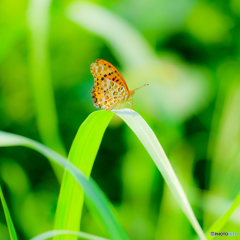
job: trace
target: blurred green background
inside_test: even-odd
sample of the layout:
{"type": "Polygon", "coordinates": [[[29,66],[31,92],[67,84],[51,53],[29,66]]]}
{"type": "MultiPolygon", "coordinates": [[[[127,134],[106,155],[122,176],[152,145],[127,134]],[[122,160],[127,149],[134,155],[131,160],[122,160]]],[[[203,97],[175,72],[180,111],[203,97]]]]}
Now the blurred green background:
{"type": "MultiPolygon", "coordinates": [[[[90,73],[90,64],[99,58],[109,61],[119,69],[131,90],[148,82],[149,86],[136,92],[134,99],[134,109],[143,116],[156,134],[181,182],[200,224],[205,231],[227,210],[239,191],[240,151],[240,0],[201,1],[193,0],[170,1],[156,0],[69,1],[29,0],[31,1],[0,0],[0,129],[25,136],[43,143],[53,149],[66,156],[76,133],[81,124],[91,112],[95,111],[90,94],[93,83],[93,78],[90,73]]],[[[114,117],[105,134],[92,171],[92,176],[106,194],[115,207],[121,222],[131,238],[140,240],[153,239],[194,239],[196,235],[190,224],[178,205],[151,159],[135,135],[118,117],[114,117]]],[[[2,187],[20,239],[28,239],[45,231],[53,229],[54,217],[60,185],[52,168],[47,159],[32,150],[15,147],[13,148],[0,148],[0,176],[2,187]]],[[[84,208],[81,230],[97,235],[108,237],[107,233],[103,226],[84,208]]],[[[240,233],[240,209],[236,210],[222,231],[240,233]]],[[[0,239],[9,239],[4,215],[1,209],[0,214],[0,239]]]]}

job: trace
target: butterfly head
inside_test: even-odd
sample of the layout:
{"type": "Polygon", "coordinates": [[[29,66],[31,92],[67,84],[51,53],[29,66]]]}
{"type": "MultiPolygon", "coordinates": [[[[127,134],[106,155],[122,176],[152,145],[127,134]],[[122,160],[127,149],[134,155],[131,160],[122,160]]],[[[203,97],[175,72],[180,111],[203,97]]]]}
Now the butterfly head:
{"type": "Polygon", "coordinates": [[[135,90],[131,90],[133,91],[128,91],[129,97],[130,98],[132,98],[135,93],[135,90]]]}

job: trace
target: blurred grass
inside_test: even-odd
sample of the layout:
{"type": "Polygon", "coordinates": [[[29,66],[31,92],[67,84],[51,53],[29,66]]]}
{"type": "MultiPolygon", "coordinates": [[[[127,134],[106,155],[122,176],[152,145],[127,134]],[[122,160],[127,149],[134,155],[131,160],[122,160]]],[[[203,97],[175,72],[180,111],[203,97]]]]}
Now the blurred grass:
{"type": "MultiPolygon", "coordinates": [[[[54,97],[53,88],[51,80],[51,76],[50,69],[48,51],[49,34],[50,16],[50,8],[51,0],[30,0],[27,12],[27,21],[30,31],[30,41],[29,39],[30,53],[31,79],[34,101],[36,108],[38,130],[43,142],[48,146],[66,157],[66,151],[63,145],[58,127],[58,120],[54,97]]],[[[53,168],[57,176],[59,181],[61,181],[63,172],[62,169],[57,166],[53,163],[53,168]]]]}
{"type": "MultiPolygon", "coordinates": [[[[187,222],[187,220],[180,208],[177,204],[176,200],[171,198],[172,193],[169,188],[164,185],[163,193],[163,197],[162,201],[159,206],[159,212],[158,216],[157,227],[155,235],[155,239],[157,240],[160,235],[165,239],[169,234],[169,229],[164,228],[165,224],[170,225],[173,219],[175,219],[174,229],[176,230],[170,235],[176,239],[181,240],[183,234],[186,239],[190,239],[192,234],[191,226],[187,222]],[[179,234],[180,231],[182,234],[180,237],[179,234]]],[[[200,197],[192,190],[194,189],[189,189],[189,185],[194,184],[194,180],[192,176],[194,157],[195,157],[194,152],[190,145],[183,140],[177,143],[172,151],[169,157],[174,170],[175,170],[180,182],[185,190],[186,194],[193,209],[195,213],[196,217],[198,217],[198,211],[196,211],[195,204],[191,199],[197,199],[200,197]],[[179,162],[185,162],[188,164],[179,164],[179,162]],[[185,149],[184,153],[181,149],[185,149]]]]}
{"type": "Polygon", "coordinates": [[[238,194],[234,200],[234,201],[229,209],[224,214],[224,215],[219,218],[209,229],[206,234],[207,238],[207,239],[211,239],[214,237],[210,236],[211,231],[212,232],[222,232],[222,229],[224,226],[229,220],[233,212],[239,207],[240,203],[240,193],[238,193],[238,194]]]}
{"type": "Polygon", "coordinates": [[[55,230],[51,231],[48,232],[44,233],[43,233],[31,239],[32,240],[42,240],[59,235],[73,235],[78,236],[78,239],[96,240],[108,240],[108,239],[96,236],[93,236],[93,235],[81,232],[77,232],[66,230],[55,230]]]}
{"type": "Polygon", "coordinates": [[[239,161],[238,155],[239,151],[238,147],[240,144],[240,129],[239,125],[240,119],[239,105],[240,101],[240,84],[238,78],[239,74],[231,81],[223,103],[221,122],[220,120],[219,124],[218,135],[216,136],[215,149],[214,147],[213,162],[214,166],[212,176],[214,183],[214,187],[218,187],[217,191],[225,191],[229,185],[234,185],[238,182],[232,177],[236,174],[234,169],[236,168],[235,162],[239,161]],[[218,184],[217,186],[215,182],[217,180],[218,184]],[[230,180],[228,176],[232,176],[230,180]],[[219,175],[220,171],[222,173],[219,175]]]}
{"type": "Polygon", "coordinates": [[[4,197],[1,186],[0,187],[0,196],[3,207],[4,212],[8,227],[9,231],[9,233],[11,240],[18,240],[18,239],[15,229],[9,210],[4,197]]]}
{"type": "Polygon", "coordinates": [[[105,195],[95,182],[91,178],[87,179],[85,175],[82,172],[66,159],[57,153],[43,145],[37,142],[27,138],[18,135],[0,131],[0,146],[2,147],[19,146],[23,146],[31,148],[37,151],[53,161],[54,161],[70,172],[75,179],[82,188],[88,201],[89,208],[93,211],[94,215],[101,219],[101,221],[105,226],[109,233],[110,237],[117,240],[124,239],[129,239],[126,233],[122,229],[115,218],[112,212],[112,208],[110,204],[105,195]]]}
{"type": "Polygon", "coordinates": [[[154,60],[156,56],[155,54],[147,42],[141,35],[137,30],[136,30],[129,24],[122,19],[118,18],[116,14],[112,13],[103,7],[97,4],[86,1],[76,2],[71,3],[66,12],[67,17],[71,20],[77,23],[91,32],[102,37],[109,44],[110,44],[113,50],[116,55],[126,67],[131,68],[137,65],[145,65],[149,61],[154,60]],[[127,38],[123,41],[122,37],[127,38]],[[96,16],[93,18],[90,16],[92,15],[96,16]],[[107,24],[111,21],[111,25],[107,24]]]}

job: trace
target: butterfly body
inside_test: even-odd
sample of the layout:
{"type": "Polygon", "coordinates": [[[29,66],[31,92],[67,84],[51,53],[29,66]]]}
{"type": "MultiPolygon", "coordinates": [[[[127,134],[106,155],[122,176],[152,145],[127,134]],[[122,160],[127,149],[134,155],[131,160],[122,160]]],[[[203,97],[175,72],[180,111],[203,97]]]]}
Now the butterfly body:
{"type": "Polygon", "coordinates": [[[130,91],[125,81],[120,73],[113,65],[106,61],[102,59],[98,59],[96,62],[92,63],[90,67],[90,71],[94,78],[94,86],[92,92],[91,91],[93,102],[94,100],[94,106],[98,108],[102,108],[108,111],[116,107],[120,108],[123,103],[131,101],[131,109],[133,106],[133,100],[132,98],[135,92],[136,91],[130,91]]]}

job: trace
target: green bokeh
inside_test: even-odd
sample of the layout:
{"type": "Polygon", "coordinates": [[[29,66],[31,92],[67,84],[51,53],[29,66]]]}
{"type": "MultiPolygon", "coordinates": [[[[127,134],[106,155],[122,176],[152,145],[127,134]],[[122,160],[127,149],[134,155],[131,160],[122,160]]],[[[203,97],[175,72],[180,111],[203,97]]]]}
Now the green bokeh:
{"type": "MultiPolygon", "coordinates": [[[[136,0],[124,1],[81,1],[78,6],[71,1],[12,1],[1,0],[0,8],[0,129],[28,137],[41,142],[64,155],[68,152],[79,127],[89,114],[95,110],[90,94],[93,82],[89,67],[97,58],[102,58],[114,64],[122,73],[130,89],[134,89],[146,83],[150,85],[136,92],[134,99],[134,109],[141,114],[154,131],[166,152],[199,221],[205,232],[225,212],[240,190],[239,183],[240,155],[240,38],[239,30],[240,22],[240,5],[238,0],[224,1],[165,1],[161,0],[141,1],[136,0]],[[38,3],[36,13],[32,8],[38,3]]],[[[147,153],[137,138],[120,119],[114,117],[103,138],[91,175],[115,206],[121,222],[132,239],[144,240],[149,239],[194,239],[196,235],[147,153]]],[[[16,228],[19,239],[26,239],[53,228],[57,200],[60,186],[52,167],[46,159],[39,154],[22,148],[0,148],[0,177],[4,194],[16,228]]],[[[84,206],[81,227],[82,231],[101,236],[108,237],[106,231],[84,206]]],[[[240,228],[239,213],[235,212],[222,231],[236,231],[240,228]]],[[[6,235],[4,214],[0,211],[0,233],[6,235]]]]}

